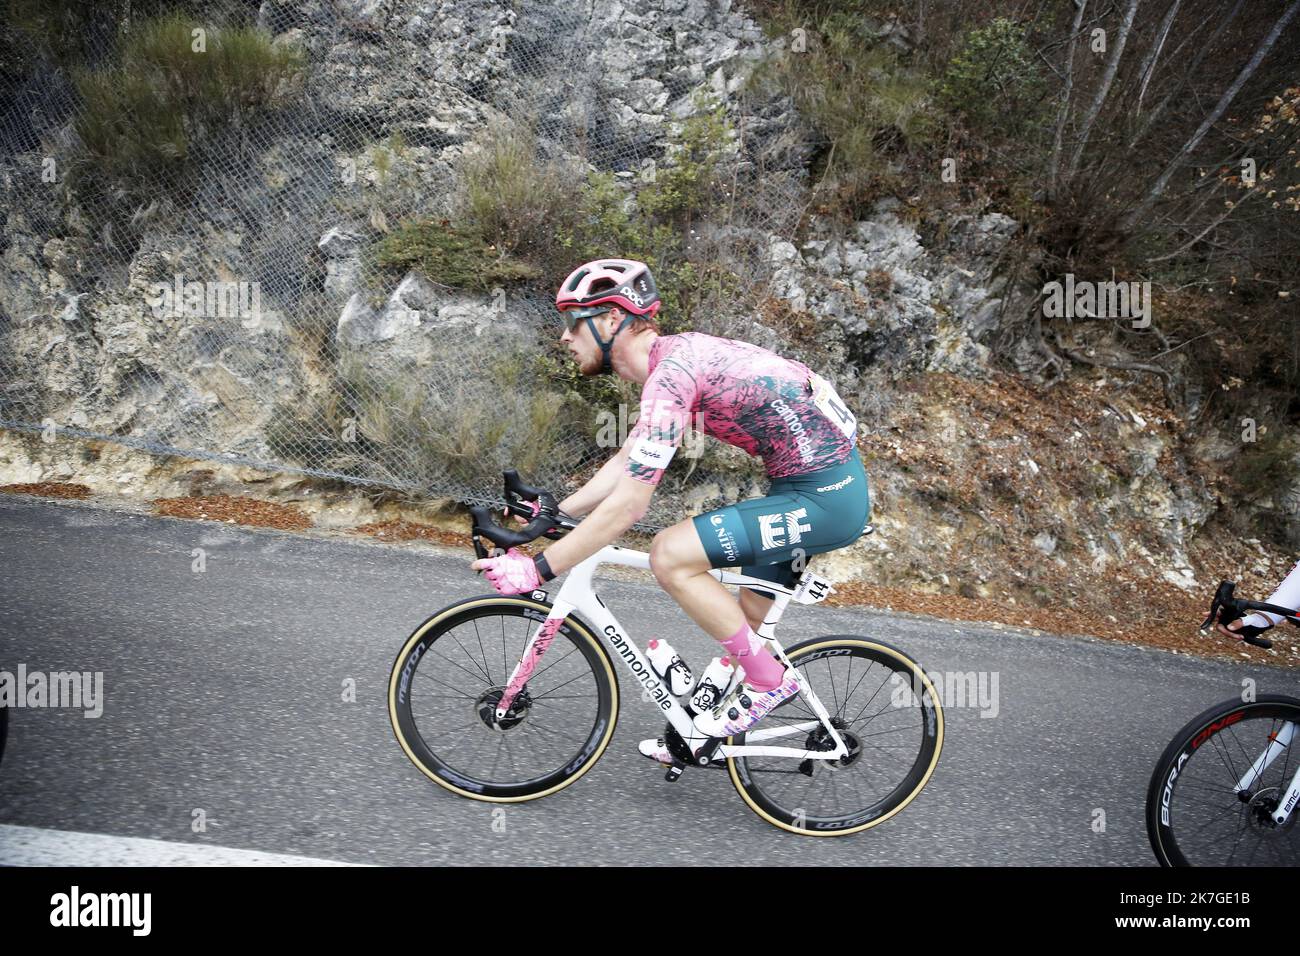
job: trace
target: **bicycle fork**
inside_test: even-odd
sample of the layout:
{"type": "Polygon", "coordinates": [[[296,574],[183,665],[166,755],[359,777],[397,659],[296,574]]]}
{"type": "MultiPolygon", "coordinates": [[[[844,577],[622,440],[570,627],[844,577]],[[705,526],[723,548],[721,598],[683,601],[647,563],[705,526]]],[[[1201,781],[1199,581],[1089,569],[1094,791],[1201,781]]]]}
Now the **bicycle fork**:
{"type": "MultiPolygon", "coordinates": [[[[1288,749],[1295,734],[1296,724],[1288,721],[1280,729],[1269,736],[1269,743],[1267,747],[1236,784],[1235,791],[1238,795],[1249,793],[1251,787],[1278,756],[1288,749]]],[[[1286,822],[1300,797],[1300,766],[1295,772],[1277,808],[1271,815],[1273,823],[1280,826],[1286,822]]]]}
{"type": "Polygon", "coordinates": [[[533,674],[540,660],[553,641],[570,609],[553,607],[549,616],[532,634],[508,680],[496,708],[495,716],[498,721],[505,719],[519,693],[533,674]]]}

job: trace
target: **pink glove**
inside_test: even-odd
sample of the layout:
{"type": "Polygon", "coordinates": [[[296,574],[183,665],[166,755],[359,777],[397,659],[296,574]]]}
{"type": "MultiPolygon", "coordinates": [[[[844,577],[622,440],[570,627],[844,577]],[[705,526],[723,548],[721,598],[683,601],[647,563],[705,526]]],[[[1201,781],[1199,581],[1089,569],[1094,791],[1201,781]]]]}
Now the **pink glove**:
{"type": "Polygon", "coordinates": [[[541,582],[533,558],[522,553],[516,548],[511,548],[503,556],[477,560],[471,566],[477,570],[484,570],[487,577],[499,594],[510,595],[528,592],[541,587],[541,582]]]}

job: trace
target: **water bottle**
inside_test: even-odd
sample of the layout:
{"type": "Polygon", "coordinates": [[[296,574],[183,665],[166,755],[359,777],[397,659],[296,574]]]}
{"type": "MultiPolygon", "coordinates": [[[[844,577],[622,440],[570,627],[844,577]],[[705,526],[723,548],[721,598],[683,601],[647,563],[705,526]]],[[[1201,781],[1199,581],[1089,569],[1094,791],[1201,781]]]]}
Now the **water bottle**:
{"type": "Polygon", "coordinates": [[[667,641],[655,639],[648,642],[648,651],[647,656],[652,668],[660,679],[664,681],[672,695],[678,697],[686,693],[692,687],[693,675],[689,666],[675,651],[667,641]]]}
{"type": "Polygon", "coordinates": [[[709,711],[717,705],[731,688],[736,675],[729,656],[714,658],[700,677],[686,707],[691,716],[709,711]]]}

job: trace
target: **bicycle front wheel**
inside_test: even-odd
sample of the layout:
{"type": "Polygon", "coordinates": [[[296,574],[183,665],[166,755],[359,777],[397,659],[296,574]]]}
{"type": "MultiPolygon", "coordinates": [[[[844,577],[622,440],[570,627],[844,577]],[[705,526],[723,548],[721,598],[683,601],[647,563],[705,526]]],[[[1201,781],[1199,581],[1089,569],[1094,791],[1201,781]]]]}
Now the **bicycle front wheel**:
{"type": "MultiPolygon", "coordinates": [[[[867,830],[892,817],[913,801],[931,777],[942,749],[944,722],[939,696],[921,666],[894,647],[864,638],[839,636],[811,639],[787,649],[787,655],[812,687],[850,751],[847,756],[834,761],[772,757],[728,757],[731,778],[742,798],[758,815],[779,828],[802,835],[842,836],[867,830]]],[[[819,722],[802,693],[779,705],[755,730],[819,722]]],[[[763,741],[767,744],[813,750],[834,750],[834,742],[823,726],[763,741]]],[[[731,738],[730,743],[745,744],[744,734],[731,738]]]]}
{"type": "Polygon", "coordinates": [[[489,802],[521,802],[554,793],[574,783],[597,761],[613,736],[618,710],[618,686],[609,656],[584,623],[572,616],[566,619],[504,719],[495,718],[495,708],[530,636],[548,616],[550,605],[525,597],[482,597],[454,604],[425,622],[413,633],[397,656],[390,679],[389,705],[392,727],[406,755],[435,783],[462,796],[489,802]]]}
{"type": "Polygon", "coordinates": [[[1148,788],[1146,807],[1147,832],[1155,855],[1163,866],[1295,866],[1300,857],[1295,814],[1279,825],[1273,818],[1300,764],[1291,754],[1300,744],[1300,700],[1279,695],[1261,695],[1254,702],[1228,701],[1205,710],[1181,729],[1159,759],[1148,788]],[[1271,752],[1273,760],[1264,768],[1262,757],[1271,752]]]}

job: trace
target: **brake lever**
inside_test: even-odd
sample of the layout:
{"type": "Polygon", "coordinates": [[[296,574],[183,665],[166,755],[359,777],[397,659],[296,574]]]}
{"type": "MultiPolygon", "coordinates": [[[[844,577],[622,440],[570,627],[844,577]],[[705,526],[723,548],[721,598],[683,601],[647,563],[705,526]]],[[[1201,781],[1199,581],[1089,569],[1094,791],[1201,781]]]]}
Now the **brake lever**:
{"type": "MultiPolygon", "coordinates": [[[[1243,610],[1234,598],[1235,582],[1221,581],[1211,605],[1210,613],[1199,629],[1200,636],[1209,636],[1215,622],[1223,623],[1224,612],[1232,611],[1232,617],[1224,626],[1244,617],[1243,610]]],[[[1274,646],[1271,640],[1259,636],[1243,635],[1239,639],[1243,642],[1264,649],[1270,649],[1274,646]]]]}
{"type": "Polygon", "coordinates": [[[528,486],[521,481],[516,470],[510,469],[503,472],[505,494],[508,504],[517,507],[522,507],[524,503],[537,503],[538,510],[530,516],[534,520],[544,515],[553,520],[559,515],[558,504],[552,494],[544,489],[528,486]]]}
{"type": "Polygon", "coordinates": [[[1214,624],[1220,621],[1223,609],[1233,601],[1233,594],[1235,590],[1235,582],[1221,581],[1214,596],[1208,616],[1202,623],[1199,629],[1199,634],[1204,637],[1209,636],[1214,624]]]}

